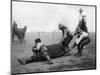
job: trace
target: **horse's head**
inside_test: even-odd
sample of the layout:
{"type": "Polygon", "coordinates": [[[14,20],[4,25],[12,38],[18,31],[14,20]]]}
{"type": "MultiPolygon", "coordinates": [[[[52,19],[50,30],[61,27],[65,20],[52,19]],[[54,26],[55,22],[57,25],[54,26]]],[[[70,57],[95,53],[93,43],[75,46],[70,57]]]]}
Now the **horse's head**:
{"type": "Polygon", "coordinates": [[[12,29],[13,33],[17,33],[15,32],[19,29],[17,27],[19,26],[17,24],[14,20],[13,23],[12,29]]]}
{"type": "Polygon", "coordinates": [[[18,26],[16,22],[14,20],[13,22],[13,28],[17,28],[18,26]]]}

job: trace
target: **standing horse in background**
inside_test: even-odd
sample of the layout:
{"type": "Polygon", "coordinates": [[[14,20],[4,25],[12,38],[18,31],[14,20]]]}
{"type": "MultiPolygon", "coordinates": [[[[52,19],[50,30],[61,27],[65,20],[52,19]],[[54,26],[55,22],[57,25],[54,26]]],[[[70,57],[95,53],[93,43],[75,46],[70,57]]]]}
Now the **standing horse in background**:
{"type": "Polygon", "coordinates": [[[20,43],[24,42],[25,44],[25,34],[27,27],[25,26],[24,28],[20,28],[16,27],[18,26],[16,22],[14,20],[12,28],[12,43],[14,40],[14,36],[17,36],[20,41],[20,43]]]}
{"type": "Polygon", "coordinates": [[[21,36],[20,40],[20,43],[24,42],[25,44],[25,34],[27,27],[25,26],[24,28],[20,28],[19,30],[20,38],[21,36]]]}

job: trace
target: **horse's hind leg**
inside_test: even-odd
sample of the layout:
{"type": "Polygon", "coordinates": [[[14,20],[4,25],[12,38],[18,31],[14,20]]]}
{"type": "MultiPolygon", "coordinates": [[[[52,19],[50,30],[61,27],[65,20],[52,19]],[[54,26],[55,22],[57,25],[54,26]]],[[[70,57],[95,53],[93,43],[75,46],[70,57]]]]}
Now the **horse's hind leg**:
{"type": "Polygon", "coordinates": [[[22,43],[22,38],[21,40],[21,45],[22,43]]]}
{"type": "Polygon", "coordinates": [[[25,35],[23,35],[23,38],[22,38],[25,45],[25,35]]]}
{"type": "Polygon", "coordinates": [[[25,45],[25,38],[23,38],[23,41],[25,45]]]}
{"type": "Polygon", "coordinates": [[[22,44],[22,38],[19,39],[21,44],[22,44]]]}

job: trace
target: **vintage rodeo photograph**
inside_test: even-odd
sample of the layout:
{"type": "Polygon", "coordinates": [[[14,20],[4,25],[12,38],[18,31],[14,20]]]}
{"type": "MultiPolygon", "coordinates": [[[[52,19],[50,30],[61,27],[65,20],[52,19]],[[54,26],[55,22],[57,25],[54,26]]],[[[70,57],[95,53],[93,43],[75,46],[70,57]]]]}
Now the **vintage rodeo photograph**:
{"type": "Polygon", "coordinates": [[[45,2],[29,1],[22,1],[12,0],[11,3],[11,74],[19,74],[38,73],[51,72],[72,71],[85,70],[89,70],[96,69],[96,6],[94,5],[87,5],[60,3],[45,2]]]}

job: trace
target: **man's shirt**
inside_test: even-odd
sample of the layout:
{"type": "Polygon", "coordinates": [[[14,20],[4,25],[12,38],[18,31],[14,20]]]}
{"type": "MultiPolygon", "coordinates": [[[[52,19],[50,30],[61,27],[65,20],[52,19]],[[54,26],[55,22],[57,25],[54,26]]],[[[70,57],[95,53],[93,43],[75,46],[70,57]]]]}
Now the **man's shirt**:
{"type": "Polygon", "coordinates": [[[43,51],[47,51],[48,50],[44,44],[42,43],[37,43],[36,48],[35,46],[35,50],[41,51],[39,50],[43,51]]]}

